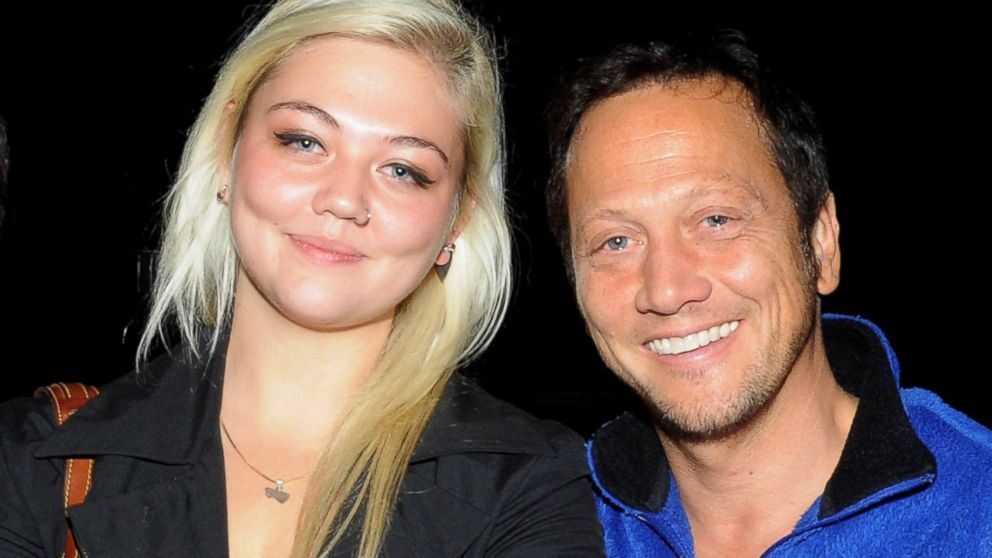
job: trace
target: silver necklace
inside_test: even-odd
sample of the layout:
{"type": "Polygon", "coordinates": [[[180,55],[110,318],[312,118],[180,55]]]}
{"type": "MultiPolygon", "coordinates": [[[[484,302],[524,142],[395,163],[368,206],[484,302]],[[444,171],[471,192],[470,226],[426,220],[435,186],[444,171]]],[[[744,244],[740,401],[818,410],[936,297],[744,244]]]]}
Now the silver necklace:
{"type": "Polygon", "coordinates": [[[285,485],[291,482],[302,479],[310,475],[312,471],[302,475],[292,478],[286,480],[278,478],[272,478],[259,470],[248,462],[233,440],[226,427],[222,418],[219,421],[223,433],[230,444],[243,463],[258,475],[275,485],[274,487],[265,487],[265,493],[266,497],[274,499],[280,504],[284,503],[289,499],[290,495],[285,489],[285,485]]]}

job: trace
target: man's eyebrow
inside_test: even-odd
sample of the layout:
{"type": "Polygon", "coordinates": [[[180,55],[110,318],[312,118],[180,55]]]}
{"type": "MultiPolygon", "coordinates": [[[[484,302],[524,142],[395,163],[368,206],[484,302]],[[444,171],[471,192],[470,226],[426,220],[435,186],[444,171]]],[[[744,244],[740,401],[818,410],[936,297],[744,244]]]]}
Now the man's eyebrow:
{"type": "Polygon", "coordinates": [[[314,116],[331,126],[335,128],[340,128],[339,123],[330,114],[316,106],[303,101],[289,101],[285,102],[280,102],[270,106],[267,112],[271,113],[277,110],[288,109],[303,112],[314,116]]]}
{"type": "MultiPolygon", "coordinates": [[[[266,111],[271,113],[277,110],[293,110],[303,112],[314,116],[331,126],[339,129],[340,125],[334,117],[322,109],[304,101],[288,101],[274,104],[266,111]]],[[[390,143],[431,150],[437,153],[442,160],[446,168],[450,166],[449,158],[445,152],[435,143],[427,139],[414,136],[402,135],[398,136],[389,136],[385,139],[390,143]]]]}
{"type": "Polygon", "coordinates": [[[767,209],[767,202],[760,188],[755,184],[749,180],[736,178],[728,174],[723,174],[707,183],[705,183],[695,190],[691,195],[695,198],[701,198],[713,192],[729,191],[738,198],[748,198],[752,199],[760,205],[763,209],[767,209]],[[741,194],[742,191],[747,194],[741,194]]]}
{"type": "Polygon", "coordinates": [[[445,153],[438,145],[431,141],[426,139],[414,136],[407,136],[391,136],[387,138],[390,143],[409,146],[418,148],[427,149],[434,151],[440,156],[446,168],[450,168],[449,158],[445,153]]]}
{"type": "Polygon", "coordinates": [[[608,220],[623,219],[627,217],[627,212],[623,210],[604,208],[583,217],[579,224],[576,237],[579,238],[584,238],[587,231],[592,223],[603,220],[608,220]]]}

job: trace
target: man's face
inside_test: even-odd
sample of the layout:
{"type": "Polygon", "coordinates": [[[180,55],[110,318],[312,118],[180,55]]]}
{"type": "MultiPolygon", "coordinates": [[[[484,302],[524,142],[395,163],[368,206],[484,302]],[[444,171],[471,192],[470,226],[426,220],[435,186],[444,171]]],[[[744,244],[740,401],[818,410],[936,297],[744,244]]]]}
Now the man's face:
{"type": "Polygon", "coordinates": [[[816,312],[816,291],[826,294],[836,288],[839,262],[832,198],[824,207],[815,226],[810,250],[812,266],[805,266],[799,229],[786,186],[762,138],[759,126],[739,86],[711,79],[682,83],[676,87],[650,86],[600,102],[583,117],[574,139],[567,179],[569,212],[578,300],[592,337],[607,364],[649,402],[663,429],[674,435],[702,440],[729,434],[755,416],[777,392],[794,367],[808,361],[816,312]]]}

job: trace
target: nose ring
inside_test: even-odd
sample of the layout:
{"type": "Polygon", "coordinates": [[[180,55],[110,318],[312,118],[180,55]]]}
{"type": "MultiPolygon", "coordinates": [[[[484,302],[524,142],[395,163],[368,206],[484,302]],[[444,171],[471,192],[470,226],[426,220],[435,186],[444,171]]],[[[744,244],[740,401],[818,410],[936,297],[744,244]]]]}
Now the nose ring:
{"type": "Polygon", "coordinates": [[[369,223],[371,219],[371,213],[368,208],[364,208],[365,212],[365,217],[364,221],[360,221],[357,217],[353,218],[353,219],[357,226],[364,227],[369,223]]]}

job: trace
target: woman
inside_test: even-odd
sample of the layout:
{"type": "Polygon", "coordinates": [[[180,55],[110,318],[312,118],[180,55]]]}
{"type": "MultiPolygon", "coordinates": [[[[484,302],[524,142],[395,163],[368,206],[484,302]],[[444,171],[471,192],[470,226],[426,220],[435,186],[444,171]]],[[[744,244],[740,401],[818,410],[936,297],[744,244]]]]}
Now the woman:
{"type": "Polygon", "coordinates": [[[497,402],[451,372],[486,346],[504,314],[509,280],[509,241],[502,197],[500,110],[497,79],[486,35],[455,7],[442,0],[288,0],[274,5],[227,59],[188,139],[177,181],[169,197],[155,299],[139,352],[144,357],[157,336],[175,320],[182,346],[132,378],[122,378],[56,430],[42,401],[13,401],[0,410],[0,556],[59,556],[65,535],[61,495],[65,457],[95,456],[93,484],[86,501],[67,512],[77,544],[86,556],[371,556],[572,556],[600,554],[598,528],[584,476],[580,445],[571,434],[497,402]]]}

